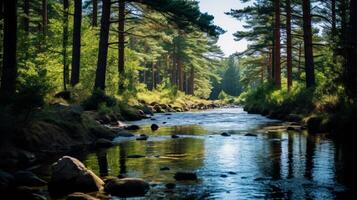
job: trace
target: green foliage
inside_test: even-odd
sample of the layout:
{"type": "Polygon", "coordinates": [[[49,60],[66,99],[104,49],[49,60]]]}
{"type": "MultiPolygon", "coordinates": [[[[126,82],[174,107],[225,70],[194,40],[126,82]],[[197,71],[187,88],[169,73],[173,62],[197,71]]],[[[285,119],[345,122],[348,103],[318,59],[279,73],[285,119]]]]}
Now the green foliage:
{"type": "Polygon", "coordinates": [[[101,90],[95,90],[92,95],[82,102],[81,105],[85,110],[96,110],[101,106],[99,105],[104,106],[111,107],[115,106],[117,102],[115,98],[105,95],[103,91],[101,90]]]}

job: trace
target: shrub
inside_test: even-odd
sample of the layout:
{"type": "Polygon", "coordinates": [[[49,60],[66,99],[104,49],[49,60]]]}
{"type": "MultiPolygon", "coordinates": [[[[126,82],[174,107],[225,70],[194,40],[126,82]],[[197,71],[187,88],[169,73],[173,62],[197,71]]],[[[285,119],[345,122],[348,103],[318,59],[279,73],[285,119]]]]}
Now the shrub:
{"type": "Polygon", "coordinates": [[[112,97],[105,95],[103,91],[98,89],[94,91],[92,95],[82,102],[81,105],[85,110],[97,110],[100,104],[103,104],[108,107],[112,107],[116,105],[116,99],[113,97],[112,97]]]}

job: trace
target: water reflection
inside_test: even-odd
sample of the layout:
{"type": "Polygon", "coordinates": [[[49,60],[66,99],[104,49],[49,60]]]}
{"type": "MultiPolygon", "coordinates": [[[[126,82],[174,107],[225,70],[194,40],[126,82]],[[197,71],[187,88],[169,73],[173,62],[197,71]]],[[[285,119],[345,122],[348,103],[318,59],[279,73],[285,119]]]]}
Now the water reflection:
{"type": "MultiPolygon", "coordinates": [[[[246,121],[248,115],[242,111],[232,110],[206,112],[204,121],[198,127],[200,113],[185,114],[186,121],[182,120],[181,114],[170,116],[175,126],[165,126],[154,133],[144,128],[139,132],[149,134],[151,138],[167,136],[173,134],[186,135],[178,139],[167,137],[158,140],[121,142],[115,147],[88,155],[84,161],[86,165],[102,176],[124,174],[131,177],[140,177],[153,182],[158,182],[159,186],[152,189],[147,197],[154,198],[169,198],[178,199],[191,197],[196,198],[204,196],[205,199],[262,199],[334,199],[341,198],[354,193],[349,190],[353,181],[350,173],[354,174],[351,162],[351,158],[355,159],[355,154],[351,152],[345,153],[348,148],[320,135],[309,135],[305,132],[285,132],[267,133],[255,132],[259,137],[250,137],[244,136],[244,132],[253,132],[258,126],[273,122],[261,116],[248,117],[251,121],[245,126],[220,125],[225,128],[230,127],[231,137],[223,137],[217,134],[217,127],[212,129],[204,123],[223,116],[227,117],[230,124],[246,121]],[[171,194],[164,189],[164,183],[173,182],[173,176],[176,171],[197,171],[200,180],[196,183],[178,183],[178,187],[171,194]],[[170,167],[169,171],[159,171],[163,167],[170,167]],[[142,155],[143,157],[133,158],[129,155],[142,155]],[[196,124],[188,125],[186,120],[196,124]]],[[[224,119],[219,118],[220,123],[224,123],[224,119]]],[[[156,120],[160,121],[159,115],[156,120]]],[[[165,119],[165,115],[160,116],[165,119]]]]}

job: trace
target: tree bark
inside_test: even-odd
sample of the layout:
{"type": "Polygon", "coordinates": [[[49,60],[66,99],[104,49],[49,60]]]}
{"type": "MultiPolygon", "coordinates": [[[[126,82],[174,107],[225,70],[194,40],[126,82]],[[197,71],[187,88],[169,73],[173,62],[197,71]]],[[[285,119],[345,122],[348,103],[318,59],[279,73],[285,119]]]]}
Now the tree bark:
{"type": "Polygon", "coordinates": [[[118,63],[119,81],[119,91],[121,94],[124,90],[125,72],[125,25],[125,0],[120,0],[118,1],[119,5],[119,10],[118,17],[119,15],[118,24],[118,63]]]}
{"type": "Polygon", "coordinates": [[[155,77],[156,71],[156,65],[153,61],[152,66],[152,90],[155,90],[156,86],[156,75],[155,77]]]}
{"type": "Polygon", "coordinates": [[[29,27],[30,11],[30,5],[29,0],[24,0],[23,9],[24,13],[23,20],[23,28],[27,38],[28,35],[29,33],[29,27]]]}
{"type": "Polygon", "coordinates": [[[348,42],[347,56],[345,74],[345,85],[348,96],[354,99],[357,99],[357,45],[357,37],[356,39],[357,31],[357,27],[355,23],[357,19],[357,5],[356,1],[351,0],[350,3],[350,17],[348,29],[349,29],[347,38],[348,42]]]}
{"type": "Polygon", "coordinates": [[[287,51],[287,86],[289,92],[292,86],[292,45],[291,26],[291,0],[286,0],[286,26],[287,48],[286,53],[287,51]]]}
{"type": "Polygon", "coordinates": [[[184,91],[183,80],[183,66],[182,62],[180,58],[178,58],[177,61],[177,68],[178,84],[178,88],[180,91],[184,91]]]}
{"type": "Polygon", "coordinates": [[[275,16],[274,25],[274,82],[277,89],[281,89],[281,66],[280,62],[281,58],[280,47],[280,6],[280,0],[274,0],[274,18],[275,16]]]}
{"type": "Polygon", "coordinates": [[[106,67],[107,63],[108,43],[109,36],[110,20],[110,8],[111,4],[110,0],[103,0],[102,11],[101,23],[100,34],[99,48],[98,55],[98,59],[96,72],[95,83],[94,89],[100,89],[104,91],[105,89],[105,85],[106,67]]]}
{"type": "Polygon", "coordinates": [[[98,1],[96,0],[92,0],[92,21],[91,23],[93,27],[97,27],[98,23],[97,25],[97,17],[98,13],[97,15],[98,9],[98,1]]]}
{"type": "Polygon", "coordinates": [[[17,69],[16,55],[17,33],[17,0],[7,0],[3,2],[5,10],[4,11],[4,39],[3,44],[4,48],[3,57],[3,62],[1,78],[0,97],[7,99],[15,94],[16,85],[17,69]]]}
{"type": "Polygon", "coordinates": [[[194,95],[194,84],[195,74],[195,70],[193,66],[192,65],[190,70],[189,85],[189,92],[187,92],[191,95],[194,95]]]}
{"type": "Polygon", "coordinates": [[[82,11],[82,0],[74,0],[74,18],[73,37],[73,41],[72,60],[71,81],[71,85],[74,86],[79,83],[80,71],[80,60],[81,40],[81,31],[82,11]]]}
{"type": "Polygon", "coordinates": [[[69,4],[68,0],[63,0],[63,36],[62,47],[63,65],[63,87],[64,91],[66,91],[69,77],[69,73],[67,60],[68,54],[67,56],[68,36],[68,17],[69,13],[68,12],[69,8],[69,4]]]}
{"type": "Polygon", "coordinates": [[[315,86],[315,82],[314,63],[313,55],[312,36],[311,13],[311,5],[310,0],[303,0],[303,6],[302,4],[303,10],[303,21],[304,41],[305,62],[306,83],[306,88],[310,88],[315,86]]]}
{"type": "MultiPolygon", "coordinates": [[[[45,37],[46,35],[46,34],[48,23],[48,1],[46,0],[42,0],[42,32],[45,37]]],[[[67,0],[67,4],[68,4],[68,0],[67,0]]]]}

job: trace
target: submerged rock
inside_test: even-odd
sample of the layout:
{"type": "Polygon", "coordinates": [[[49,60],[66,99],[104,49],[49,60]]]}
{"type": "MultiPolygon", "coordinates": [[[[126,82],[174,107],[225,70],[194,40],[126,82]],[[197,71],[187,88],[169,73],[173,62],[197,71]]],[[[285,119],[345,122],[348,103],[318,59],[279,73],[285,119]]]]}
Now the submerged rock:
{"type": "Polygon", "coordinates": [[[175,134],[170,136],[172,137],[171,138],[175,139],[179,138],[179,136],[175,134]]]}
{"type": "Polygon", "coordinates": [[[175,180],[197,180],[197,174],[194,172],[176,172],[174,176],[175,180]]]}
{"type": "Polygon", "coordinates": [[[138,140],[147,140],[148,138],[148,136],[144,134],[141,134],[140,136],[135,139],[138,140]]]}
{"type": "Polygon", "coordinates": [[[224,132],[220,134],[222,135],[220,136],[226,136],[224,137],[232,136],[228,133],[224,132]]]}
{"type": "Polygon", "coordinates": [[[57,161],[57,162],[52,165],[52,174],[51,179],[49,185],[49,191],[54,195],[58,195],[67,194],[73,192],[88,192],[97,191],[101,189],[104,184],[104,182],[90,170],[85,167],[84,164],[75,158],[68,156],[64,156],[57,161]]]}
{"type": "Polygon", "coordinates": [[[124,137],[134,137],[135,135],[127,131],[123,130],[119,131],[117,134],[117,136],[124,137]]]}
{"type": "Polygon", "coordinates": [[[170,168],[166,166],[165,167],[161,167],[160,169],[161,171],[165,171],[170,170],[170,168]]]}
{"type": "Polygon", "coordinates": [[[123,127],[127,130],[137,130],[141,128],[137,125],[131,125],[123,127]]]}
{"type": "Polygon", "coordinates": [[[176,184],[174,183],[168,183],[164,186],[168,189],[174,189],[176,186],[176,184]]]}
{"type": "Polygon", "coordinates": [[[76,193],[73,193],[67,196],[66,200],[100,200],[96,198],[84,193],[78,192],[74,192],[76,193]]]}
{"type": "Polygon", "coordinates": [[[143,196],[149,191],[150,187],[148,183],[142,179],[136,178],[125,178],[123,179],[113,178],[107,180],[104,187],[104,191],[112,195],[122,197],[136,197],[143,196]]]}
{"type": "Polygon", "coordinates": [[[248,133],[243,136],[256,137],[259,135],[251,133],[248,133]]]}
{"type": "Polygon", "coordinates": [[[158,130],[159,128],[160,127],[156,124],[152,124],[151,126],[151,130],[154,131],[158,130]]]}

